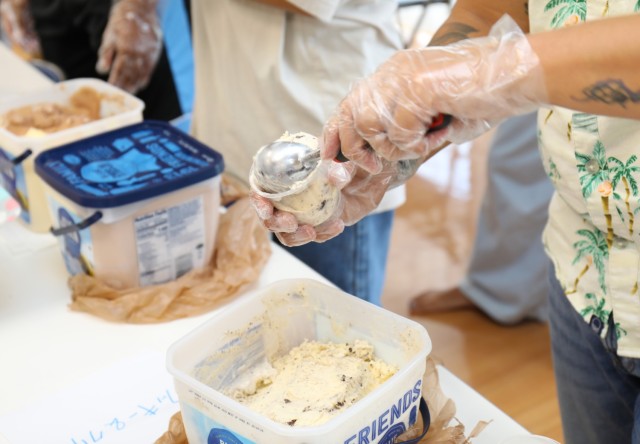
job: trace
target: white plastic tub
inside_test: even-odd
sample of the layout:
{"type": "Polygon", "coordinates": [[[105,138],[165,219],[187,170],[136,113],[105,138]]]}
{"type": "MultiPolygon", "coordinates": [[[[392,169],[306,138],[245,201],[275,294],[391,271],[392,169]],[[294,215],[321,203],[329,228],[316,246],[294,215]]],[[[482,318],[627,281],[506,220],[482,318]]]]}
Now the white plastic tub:
{"type": "Polygon", "coordinates": [[[27,106],[47,103],[68,104],[70,97],[81,88],[89,87],[101,94],[100,111],[101,119],[67,129],[39,136],[19,136],[9,131],[0,124],[0,186],[6,189],[21,206],[20,220],[26,226],[35,232],[45,232],[51,225],[42,183],[34,172],[33,161],[38,154],[48,149],[141,121],[144,105],[141,100],[99,79],[75,79],[58,83],[44,89],[3,102],[0,106],[0,117],[12,110],[27,106]]]}
{"type": "Polygon", "coordinates": [[[208,263],[213,253],[220,209],[220,175],[224,166],[221,155],[165,122],[146,121],[46,151],[38,155],[35,161],[36,172],[43,181],[53,224],[52,233],[59,237],[61,251],[70,274],[84,273],[95,276],[113,288],[121,289],[165,283],[208,263]]]}
{"type": "Polygon", "coordinates": [[[167,366],[174,379],[189,443],[296,444],[357,444],[362,442],[388,444],[416,421],[427,357],[432,347],[426,329],[417,323],[347,294],[333,287],[308,279],[293,279],[280,281],[258,290],[222,309],[203,325],[172,345],[168,351],[167,366]],[[273,421],[255,412],[224,394],[226,389],[239,377],[267,360],[284,355],[305,340],[350,342],[356,339],[363,339],[373,344],[376,357],[399,368],[398,372],[380,386],[330,421],[316,427],[293,427],[273,421]]]}

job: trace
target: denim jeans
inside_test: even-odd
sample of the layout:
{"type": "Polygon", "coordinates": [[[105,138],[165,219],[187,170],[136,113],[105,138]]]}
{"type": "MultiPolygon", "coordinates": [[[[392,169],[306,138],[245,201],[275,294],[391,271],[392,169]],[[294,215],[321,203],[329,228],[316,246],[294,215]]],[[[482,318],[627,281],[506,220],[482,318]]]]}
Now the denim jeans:
{"type": "MultiPolygon", "coordinates": [[[[597,322],[587,323],[571,305],[555,276],[553,269],[549,272],[551,284],[550,291],[550,328],[555,375],[565,440],[563,444],[640,444],[640,377],[640,359],[621,358],[615,353],[616,345],[615,329],[610,328],[606,338],[602,340],[597,332],[601,327],[597,322]]],[[[608,322],[610,327],[614,326],[614,320],[611,316],[608,322]]]]}
{"type": "Polygon", "coordinates": [[[345,228],[344,232],[334,238],[322,243],[311,243],[295,247],[284,247],[292,254],[346,292],[377,305],[381,305],[381,299],[384,283],[388,251],[394,212],[388,211],[369,215],[354,225],[345,228]]]}

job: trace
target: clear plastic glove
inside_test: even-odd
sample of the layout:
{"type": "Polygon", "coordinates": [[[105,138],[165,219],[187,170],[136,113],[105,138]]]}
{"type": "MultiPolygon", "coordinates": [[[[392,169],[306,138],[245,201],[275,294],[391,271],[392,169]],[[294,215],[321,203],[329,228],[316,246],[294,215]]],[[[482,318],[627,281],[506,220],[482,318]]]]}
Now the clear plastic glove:
{"type": "Polygon", "coordinates": [[[385,162],[385,168],[378,175],[372,175],[352,162],[342,163],[332,162],[328,172],[327,181],[340,190],[339,202],[334,211],[325,221],[315,226],[300,223],[294,214],[274,208],[272,201],[258,194],[252,190],[250,194],[252,204],[264,226],[275,234],[284,245],[296,246],[312,242],[323,242],[340,234],[346,226],[352,225],[370,213],[377,207],[385,193],[389,188],[398,184],[398,175],[401,181],[416,171],[408,172],[407,169],[417,168],[417,163],[407,164],[398,171],[398,165],[390,162],[385,162]]]}
{"type": "Polygon", "coordinates": [[[446,141],[460,143],[473,139],[510,116],[533,111],[547,99],[542,68],[525,35],[510,17],[505,16],[496,23],[487,37],[464,40],[448,46],[399,51],[379,68],[373,75],[357,84],[341,103],[336,114],[325,126],[323,137],[325,142],[320,155],[325,159],[334,158],[339,151],[373,175],[384,169],[384,160],[426,158],[446,141]],[[439,113],[452,115],[453,120],[446,129],[427,134],[431,122],[439,113]]]}
{"type": "Polygon", "coordinates": [[[38,58],[41,56],[41,49],[38,37],[35,31],[33,19],[29,7],[28,0],[0,0],[0,24],[3,33],[10,45],[12,50],[16,51],[20,56],[27,59],[38,58]]]}
{"type": "Polygon", "coordinates": [[[108,22],[102,37],[101,45],[99,49],[96,70],[102,74],[109,74],[108,82],[134,94],[147,85],[158,61],[162,46],[162,34],[156,7],[157,0],[121,0],[113,5],[108,22]]]}

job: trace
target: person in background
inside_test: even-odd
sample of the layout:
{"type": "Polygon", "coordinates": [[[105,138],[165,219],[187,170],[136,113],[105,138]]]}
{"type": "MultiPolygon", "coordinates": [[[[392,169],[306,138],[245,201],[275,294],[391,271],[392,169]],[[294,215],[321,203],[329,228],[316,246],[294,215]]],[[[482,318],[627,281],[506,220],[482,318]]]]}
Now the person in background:
{"type": "Polygon", "coordinates": [[[640,3],[636,0],[605,1],[587,0],[564,2],[533,0],[522,2],[457,0],[450,17],[437,32],[451,37],[449,45],[397,52],[371,76],[353,87],[325,127],[321,157],[332,160],[340,150],[356,167],[351,182],[340,182],[347,206],[331,222],[316,226],[298,225],[294,215],[275,211],[269,202],[254,196],[254,204],[265,225],[286,241],[298,244],[338,235],[344,226],[367,214],[370,208],[357,204],[358,215],[347,209],[354,200],[354,189],[368,195],[377,182],[385,189],[385,172],[400,159],[426,160],[448,142],[459,143],[470,140],[510,117],[538,110],[539,147],[544,166],[555,188],[543,237],[544,247],[551,260],[549,321],[554,368],[566,444],[640,443],[640,302],[639,293],[640,258],[637,213],[640,209],[638,146],[640,139],[640,72],[636,58],[640,51],[640,3]],[[425,131],[440,113],[453,116],[450,126],[438,132],[425,131]]]}
{"type": "Polygon", "coordinates": [[[145,104],[144,117],[148,119],[171,120],[181,115],[182,111],[170,66],[163,44],[157,9],[157,0],[0,0],[0,15],[3,33],[13,49],[25,58],[41,58],[58,66],[68,79],[87,77],[103,79],[120,88],[139,97],[145,104]]]}
{"type": "MultiPolygon", "coordinates": [[[[194,136],[223,154],[227,174],[247,185],[253,156],[260,147],[277,139],[286,131],[291,133],[304,132],[319,136],[325,122],[353,82],[373,72],[378,65],[401,47],[401,37],[395,23],[396,3],[383,0],[331,0],[320,2],[300,0],[193,0],[191,4],[195,71],[195,98],[192,131],[194,136]]],[[[351,227],[340,237],[326,242],[288,248],[289,252],[345,291],[376,304],[380,304],[394,208],[404,202],[404,189],[400,187],[388,193],[372,214],[351,227]]]]}
{"type": "Polygon", "coordinates": [[[547,220],[547,208],[553,192],[553,187],[542,165],[537,149],[537,125],[534,112],[508,119],[498,127],[491,141],[487,163],[487,185],[477,221],[475,239],[472,255],[465,277],[458,286],[440,291],[427,291],[415,297],[410,304],[410,313],[416,315],[476,307],[498,323],[512,325],[527,319],[546,322],[548,318],[548,260],[542,244],[542,232],[547,220]]]}

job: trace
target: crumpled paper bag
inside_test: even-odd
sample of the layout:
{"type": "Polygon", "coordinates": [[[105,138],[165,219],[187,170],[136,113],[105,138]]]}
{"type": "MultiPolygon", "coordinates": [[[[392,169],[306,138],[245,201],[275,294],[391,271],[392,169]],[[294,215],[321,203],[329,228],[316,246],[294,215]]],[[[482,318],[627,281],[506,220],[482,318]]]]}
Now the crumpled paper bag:
{"type": "Polygon", "coordinates": [[[220,216],[214,252],[210,263],[202,269],[192,271],[171,282],[159,285],[121,290],[113,289],[94,277],[82,274],[75,275],[68,281],[72,292],[71,309],[86,312],[111,321],[134,323],[157,323],[201,314],[210,311],[231,299],[243,289],[257,280],[271,253],[270,238],[267,230],[263,228],[250,204],[247,196],[240,198],[220,216]]]}
{"type": "MultiPolygon", "coordinates": [[[[423,379],[423,396],[428,406],[431,419],[429,430],[425,436],[419,443],[424,444],[468,444],[470,439],[478,435],[488,423],[484,422],[478,423],[467,436],[464,425],[457,420],[455,402],[444,394],[441,388],[435,360],[431,356],[427,358],[425,373],[423,379]]],[[[422,430],[422,421],[420,420],[404,434],[397,438],[397,443],[419,436],[422,430]]]]}
{"type": "MultiPolygon", "coordinates": [[[[433,358],[427,357],[426,368],[423,380],[423,395],[428,406],[431,418],[431,423],[427,434],[419,443],[424,444],[468,444],[470,439],[478,435],[489,423],[479,422],[469,434],[465,436],[465,427],[455,417],[456,410],[455,402],[443,393],[440,386],[436,363],[433,358]]],[[[168,430],[162,436],[156,440],[154,444],[189,444],[182,420],[181,412],[177,412],[170,419],[168,430]]],[[[402,442],[419,436],[422,430],[422,424],[420,420],[413,427],[404,434],[397,438],[396,442],[402,442]]]]}

